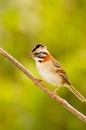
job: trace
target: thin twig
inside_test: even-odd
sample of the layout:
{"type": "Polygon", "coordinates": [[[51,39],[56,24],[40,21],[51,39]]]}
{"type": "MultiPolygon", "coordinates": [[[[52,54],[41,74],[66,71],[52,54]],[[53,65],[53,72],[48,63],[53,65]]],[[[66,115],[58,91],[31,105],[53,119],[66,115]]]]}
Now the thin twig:
{"type": "Polygon", "coordinates": [[[32,75],[34,74],[30,74],[32,73],[28,71],[30,70],[28,70],[21,64],[13,57],[4,50],[5,49],[0,48],[0,54],[2,54],[4,56],[15,65],[16,65],[18,69],[19,69],[26,75],[40,88],[46,93],[54,100],[60,104],[69,111],[73,114],[78,118],[84,122],[85,124],[86,122],[86,116],[77,110],[73,107],[65,100],[55,94],[53,94],[53,92],[39,81],[35,76],[32,75]]]}

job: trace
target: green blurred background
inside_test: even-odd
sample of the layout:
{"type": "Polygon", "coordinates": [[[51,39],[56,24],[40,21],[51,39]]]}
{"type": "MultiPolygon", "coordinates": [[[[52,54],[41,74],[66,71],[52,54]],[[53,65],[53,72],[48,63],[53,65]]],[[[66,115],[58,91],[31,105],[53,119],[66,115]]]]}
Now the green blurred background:
{"type": "MultiPolygon", "coordinates": [[[[51,0],[0,0],[0,46],[10,53],[13,56],[17,59],[26,67],[36,76],[40,78],[36,70],[35,63],[32,59],[28,57],[29,54],[34,45],[41,42],[48,46],[48,48],[52,54],[63,66],[67,72],[74,86],[86,97],[86,0],[55,0],[57,1],[51,0]]],[[[86,130],[85,124],[78,119],[73,115],[58,104],[49,97],[41,90],[29,79],[21,72],[11,63],[6,59],[2,56],[0,56],[0,130],[86,130]]],[[[58,95],[62,97],[68,101],[72,105],[77,109],[86,115],[86,104],[79,101],[70,91],[65,88],[63,88],[58,91],[58,95]]],[[[50,89],[54,90],[56,87],[46,84],[50,89]]]]}

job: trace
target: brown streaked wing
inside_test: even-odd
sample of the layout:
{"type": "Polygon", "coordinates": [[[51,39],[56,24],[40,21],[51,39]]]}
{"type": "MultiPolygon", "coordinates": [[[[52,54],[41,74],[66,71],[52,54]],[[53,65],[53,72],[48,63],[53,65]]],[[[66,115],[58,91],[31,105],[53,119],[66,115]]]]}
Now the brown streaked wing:
{"type": "Polygon", "coordinates": [[[71,84],[67,75],[67,74],[62,67],[59,62],[54,59],[53,61],[55,68],[53,68],[57,70],[55,71],[62,77],[64,82],[67,83],[69,84],[67,85],[71,85],[71,84]]]}

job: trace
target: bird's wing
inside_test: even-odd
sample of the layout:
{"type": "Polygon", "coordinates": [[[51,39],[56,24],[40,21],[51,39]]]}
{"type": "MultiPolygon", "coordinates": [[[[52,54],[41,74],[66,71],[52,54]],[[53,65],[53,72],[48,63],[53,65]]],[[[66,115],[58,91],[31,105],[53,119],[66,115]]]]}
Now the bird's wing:
{"type": "Polygon", "coordinates": [[[62,67],[59,62],[54,59],[53,61],[54,65],[54,68],[57,73],[63,78],[63,81],[69,85],[71,85],[71,84],[67,75],[67,74],[62,67]]]}

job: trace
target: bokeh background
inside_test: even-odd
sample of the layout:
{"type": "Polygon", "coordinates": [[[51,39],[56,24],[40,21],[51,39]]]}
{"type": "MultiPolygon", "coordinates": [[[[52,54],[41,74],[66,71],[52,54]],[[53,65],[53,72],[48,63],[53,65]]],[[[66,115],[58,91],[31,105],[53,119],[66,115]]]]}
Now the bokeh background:
{"type": "MultiPolygon", "coordinates": [[[[0,0],[0,46],[7,51],[18,60],[36,76],[40,78],[36,70],[35,63],[29,56],[30,51],[36,43],[43,43],[48,46],[48,48],[52,54],[63,66],[67,72],[74,86],[86,97],[86,0],[27,0],[0,0]]],[[[6,59],[2,56],[0,56],[0,130],[60,130],[86,130],[86,125],[65,109],[54,101],[49,97],[41,90],[29,79],[21,72],[11,63],[6,59]]],[[[77,109],[86,115],[86,103],[81,103],[70,91],[65,88],[61,88],[58,92],[58,95],[65,99],[72,105],[77,109]]],[[[50,89],[54,90],[56,87],[46,84],[50,89]]]]}

